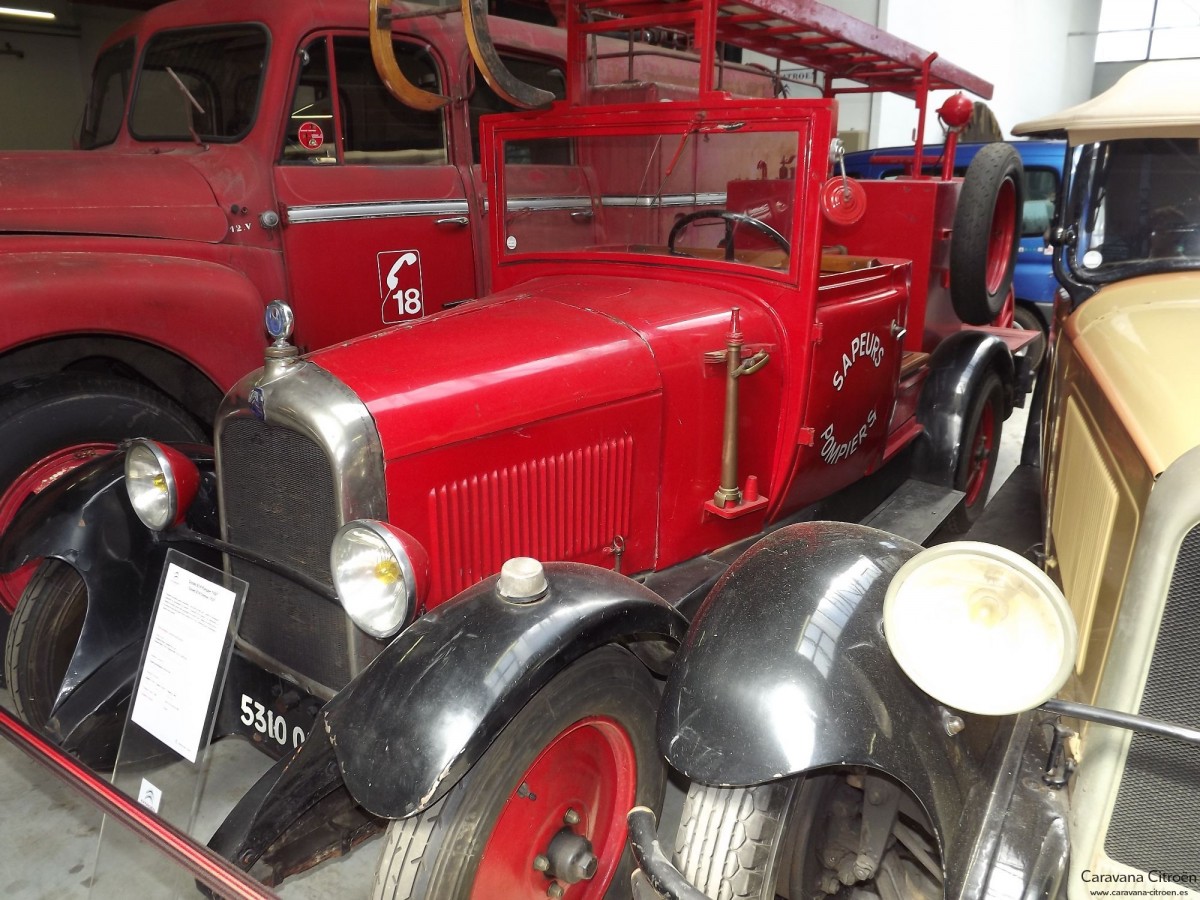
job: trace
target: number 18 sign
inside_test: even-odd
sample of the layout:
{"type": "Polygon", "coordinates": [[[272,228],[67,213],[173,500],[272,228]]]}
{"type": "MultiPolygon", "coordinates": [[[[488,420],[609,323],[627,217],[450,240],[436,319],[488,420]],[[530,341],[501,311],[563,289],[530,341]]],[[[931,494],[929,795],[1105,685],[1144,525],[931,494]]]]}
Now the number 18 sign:
{"type": "Polygon", "coordinates": [[[416,250],[386,251],[377,254],[382,310],[382,320],[384,324],[396,323],[422,316],[424,312],[423,290],[420,255],[416,250]]]}

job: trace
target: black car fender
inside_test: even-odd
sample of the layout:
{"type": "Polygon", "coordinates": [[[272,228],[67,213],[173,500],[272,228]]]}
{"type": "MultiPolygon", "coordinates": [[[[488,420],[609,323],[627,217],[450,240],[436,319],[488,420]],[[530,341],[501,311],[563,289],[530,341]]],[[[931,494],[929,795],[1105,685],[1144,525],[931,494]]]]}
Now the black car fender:
{"type": "Polygon", "coordinates": [[[577,563],[547,563],[544,568],[549,590],[534,602],[515,602],[499,595],[495,576],[459,595],[413,623],[322,710],[317,727],[324,727],[336,752],[343,779],[352,796],[371,813],[388,818],[408,817],[427,808],[456,784],[527,701],[573,661],[601,645],[638,639],[681,641],[687,626],[685,617],[648,588],[613,572],[577,563]]]}
{"type": "MultiPolygon", "coordinates": [[[[112,702],[125,682],[131,685],[141,653],[131,653],[129,648],[141,645],[150,617],[165,548],[134,514],[125,489],[125,450],[121,448],[74,469],[25,503],[0,541],[0,571],[9,572],[37,559],[59,559],[73,567],[85,584],[88,605],[77,645],[63,682],[54,714],[62,721],[51,722],[64,740],[89,713],[112,702]],[[83,696],[89,683],[98,691],[93,703],[83,696]]],[[[194,461],[201,472],[201,487],[188,513],[188,522],[209,531],[215,528],[215,499],[212,489],[213,455],[206,446],[176,445],[194,461]]]]}
{"type": "MultiPolygon", "coordinates": [[[[958,846],[963,815],[975,787],[988,782],[975,740],[1012,726],[1012,721],[965,716],[967,737],[953,733],[962,723],[908,679],[889,652],[882,630],[882,603],[893,574],[922,548],[902,538],[862,526],[828,522],[809,522],[784,528],[759,541],[732,566],[701,607],[677,656],[660,708],[657,740],[669,763],[695,782],[723,786],[753,785],[833,766],[866,766],[883,772],[903,783],[925,809],[943,848],[958,846]]],[[[947,897],[965,876],[963,860],[946,856],[947,897]]]]}
{"type": "Polygon", "coordinates": [[[322,709],[308,739],[294,755],[277,763],[237,805],[210,840],[210,848],[271,883],[290,868],[288,863],[262,862],[268,852],[285,858],[288,835],[305,831],[302,824],[340,796],[378,818],[402,818],[419,813],[450,791],[523,706],[569,664],[591,650],[613,642],[680,642],[688,626],[684,616],[647,587],[613,572],[578,563],[545,564],[548,591],[534,602],[515,602],[498,595],[495,575],[416,620],[322,709]]]}
{"type": "Polygon", "coordinates": [[[1004,413],[1006,418],[1013,408],[1016,371],[1013,355],[1001,337],[981,330],[963,330],[942,341],[933,352],[929,364],[930,372],[922,388],[916,417],[924,429],[914,461],[914,475],[922,480],[951,487],[963,438],[964,424],[980,385],[990,372],[998,375],[1004,390],[1004,413]]]}

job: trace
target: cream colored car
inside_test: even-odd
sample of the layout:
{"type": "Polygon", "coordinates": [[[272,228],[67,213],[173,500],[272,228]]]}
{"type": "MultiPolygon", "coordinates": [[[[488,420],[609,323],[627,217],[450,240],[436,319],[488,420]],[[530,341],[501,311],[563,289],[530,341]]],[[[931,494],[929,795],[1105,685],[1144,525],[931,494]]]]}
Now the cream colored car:
{"type": "MultiPolygon", "coordinates": [[[[1080,631],[1074,678],[1067,688],[1078,700],[1200,729],[1200,93],[1200,60],[1149,63],[1131,72],[1110,90],[1089,102],[1013,129],[1017,134],[1066,135],[1076,154],[1074,174],[1055,234],[1057,273],[1071,299],[1058,308],[1043,444],[1046,568],[1062,586],[1080,631]]],[[[1183,888],[1200,897],[1200,748],[1170,738],[1086,723],[1075,746],[1078,770],[1071,783],[1069,897],[1111,896],[1114,890],[1132,890],[1135,897],[1183,888]]]]}

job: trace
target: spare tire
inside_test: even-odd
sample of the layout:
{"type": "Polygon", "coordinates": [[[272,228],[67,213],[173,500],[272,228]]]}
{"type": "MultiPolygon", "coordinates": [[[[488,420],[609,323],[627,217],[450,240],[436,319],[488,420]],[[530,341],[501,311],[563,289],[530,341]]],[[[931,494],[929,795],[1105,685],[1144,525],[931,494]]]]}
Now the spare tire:
{"type": "Polygon", "coordinates": [[[950,287],[952,304],[956,314],[967,325],[987,325],[999,315],[1011,285],[1019,242],[1021,213],[1023,209],[1024,184],[1022,163],[1015,149],[1006,143],[993,143],[982,148],[973,159],[965,176],[955,215],[950,254],[950,287]]]}

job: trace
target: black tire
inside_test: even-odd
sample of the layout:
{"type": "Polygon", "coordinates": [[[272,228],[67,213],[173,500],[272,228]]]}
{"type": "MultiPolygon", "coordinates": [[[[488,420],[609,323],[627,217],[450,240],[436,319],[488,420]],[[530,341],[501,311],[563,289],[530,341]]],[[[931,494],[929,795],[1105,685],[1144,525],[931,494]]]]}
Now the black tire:
{"type": "Polygon", "coordinates": [[[1023,330],[1037,332],[1035,339],[1018,353],[1028,358],[1033,372],[1037,371],[1045,354],[1047,339],[1046,329],[1039,314],[1029,307],[1018,304],[1014,307],[1013,318],[1013,327],[1023,330]]]}
{"type": "Polygon", "coordinates": [[[994,476],[1003,427],[1004,413],[1004,393],[1000,378],[993,372],[985,377],[973,395],[970,407],[964,419],[964,427],[956,463],[953,486],[967,494],[963,502],[947,520],[943,528],[943,534],[951,535],[965,533],[983,512],[994,476]]]}
{"type": "MultiPolygon", "coordinates": [[[[136,382],[111,376],[68,372],[22,379],[0,387],[0,533],[4,530],[26,492],[30,471],[49,457],[74,446],[114,444],[131,437],[147,437],[168,441],[205,441],[205,433],[188,412],[168,397],[136,382]]],[[[17,602],[25,580],[11,577],[0,578],[0,599],[10,608],[17,602]]]]}
{"type": "MultiPolygon", "coordinates": [[[[537,784],[528,783],[526,776],[547,747],[573,727],[589,727],[586,722],[596,716],[618,725],[636,756],[636,803],[660,811],[665,784],[665,770],[655,742],[654,727],[660,687],[635,657],[620,648],[608,646],[589,653],[563,671],[522,709],[457,786],[421,814],[389,824],[371,896],[388,900],[452,900],[471,896],[483,857],[500,817],[513,804],[537,803],[537,784]]],[[[624,816],[628,809],[620,809],[620,833],[607,843],[620,858],[609,879],[579,882],[570,895],[627,897],[634,862],[625,837],[624,816]]],[[[535,856],[546,851],[540,846],[522,847],[529,859],[518,861],[517,870],[528,873],[544,897],[551,880],[532,868],[535,856]]],[[[612,861],[601,859],[601,871],[612,861]]],[[[543,796],[543,802],[552,804],[554,798],[543,796]]]]}
{"type": "Polygon", "coordinates": [[[955,214],[950,254],[950,283],[951,299],[956,315],[967,325],[984,325],[991,323],[999,314],[1010,289],[1019,244],[1021,216],[1024,192],[1022,163],[1015,149],[1004,143],[993,143],[982,148],[973,159],[964,178],[955,214]]]}
{"type": "MultiPolygon", "coordinates": [[[[686,879],[712,900],[773,900],[777,890],[791,898],[865,896],[859,889],[874,884],[871,880],[848,885],[839,882],[829,867],[830,860],[822,858],[836,802],[844,809],[861,797],[840,773],[827,773],[792,778],[746,788],[724,788],[693,785],[685,802],[675,850],[675,862],[686,879]]],[[[930,877],[918,877],[925,895],[941,896],[941,885],[930,877]]],[[[874,876],[888,879],[897,868],[889,863],[874,876]]],[[[914,823],[926,834],[932,833],[925,821],[914,823]]],[[[903,888],[891,896],[909,896],[903,888]]]]}
{"type": "Polygon", "coordinates": [[[5,644],[5,674],[13,699],[15,712],[23,721],[39,730],[45,726],[81,632],[87,603],[86,590],[82,579],[72,567],[57,559],[43,561],[34,573],[14,612],[5,644]]]}
{"type": "Polygon", "coordinates": [[[781,838],[798,780],[789,779],[757,786],[729,788],[692,784],[684,804],[675,843],[674,860],[687,881],[713,900],[739,900],[743,898],[772,898],[785,842],[781,838]]]}

